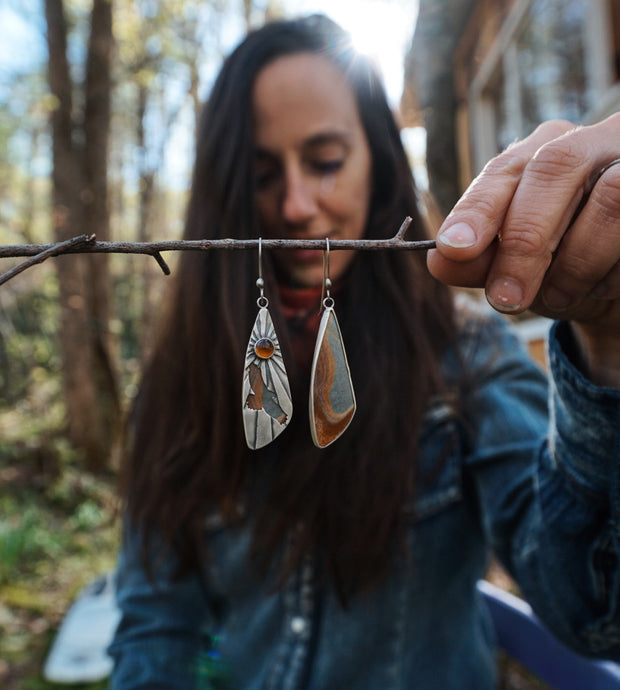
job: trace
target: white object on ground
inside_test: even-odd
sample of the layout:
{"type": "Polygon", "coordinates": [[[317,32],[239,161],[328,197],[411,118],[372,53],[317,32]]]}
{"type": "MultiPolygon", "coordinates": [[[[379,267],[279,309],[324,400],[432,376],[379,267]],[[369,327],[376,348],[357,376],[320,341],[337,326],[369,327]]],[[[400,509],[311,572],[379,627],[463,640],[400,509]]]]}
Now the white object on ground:
{"type": "Polygon", "coordinates": [[[121,615],[115,601],[113,575],[110,573],[96,579],[81,591],[65,616],[46,660],[43,672],[44,677],[48,682],[71,684],[94,682],[105,678],[111,673],[113,661],[107,653],[107,648],[112,639],[121,615]]]}

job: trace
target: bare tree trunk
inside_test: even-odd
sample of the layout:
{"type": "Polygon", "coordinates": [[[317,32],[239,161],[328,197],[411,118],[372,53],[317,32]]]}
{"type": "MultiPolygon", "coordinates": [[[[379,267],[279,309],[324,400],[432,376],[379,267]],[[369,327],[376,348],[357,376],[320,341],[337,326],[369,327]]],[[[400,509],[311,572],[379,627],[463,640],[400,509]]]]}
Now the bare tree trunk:
{"type": "Polygon", "coordinates": [[[193,106],[195,139],[197,142],[199,125],[203,104],[199,96],[199,83],[200,79],[197,60],[189,65],[190,73],[190,83],[189,92],[193,106]]]}
{"type": "MultiPolygon", "coordinates": [[[[137,143],[140,159],[140,185],[139,212],[137,234],[138,241],[145,242],[150,241],[150,223],[153,213],[153,205],[155,193],[155,170],[148,162],[145,122],[149,92],[147,85],[141,84],[138,89],[137,128],[136,133],[137,143]]],[[[147,353],[152,336],[153,314],[149,307],[152,303],[152,268],[148,262],[141,262],[140,266],[135,273],[137,280],[135,294],[136,303],[135,313],[140,314],[139,352],[143,361],[147,353]]]]}
{"type": "Polygon", "coordinates": [[[254,6],[253,8],[254,3],[253,0],[243,0],[243,7],[244,21],[246,30],[250,30],[252,23],[252,17],[254,6]]]}
{"type": "MultiPolygon", "coordinates": [[[[111,70],[113,44],[112,23],[112,0],[94,0],[91,18],[91,31],[88,51],[85,88],[84,139],[83,174],[86,187],[81,194],[84,228],[95,233],[102,241],[110,239],[108,192],[108,161],[112,87],[111,70]]],[[[101,467],[107,458],[110,442],[114,440],[120,414],[120,408],[115,374],[111,356],[112,344],[108,326],[111,317],[109,258],[91,256],[88,268],[89,274],[85,292],[90,322],[88,332],[92,354],[93,376],[99,404],[100,423],[98,444],[101,450],[98,463],[101,467]]]]}
{"type": "MultiPolygon", "coordinates": [[[[107,461],[112,438],[109,414],[103,411],[106,406],[110,380],[114,378],[107,358],[108,370],[102,375],[101,363],[109,354],[96,333],[99,327],[107,328],[107,297],[100,298],[109,291],[107,272],[101,273],[101,264],[93,269],[92,257],[72,256],[59,258],[57,262],[61,311],[60,334],[68,434],[71,443],[84,454],[87,467],[96,470],[102,469],[107,461]]],[[[109,237],[107,215],[106,162],[97,163],[96,158],[102,156],[107,159],[107,141],[109,124],[109,75],[87,94],[87,116],[98,108],[105,114],[99,124],[104,130],[95,132],[84,122],[84,151],[78,147],[73,114],[72,84],[67,56],[67,26],[62,0],[45,0],[49,57],[49,85],[57,104],[52,116],[52,124],[54,229],[57,241],[82,233],[86,229],[97,231],[98,237],[109,237]],[[101,106],[102,90],[106,87],[108,91],[101,106]]],[[[96,38],[105,46],[105,34],[109,31],[111,44],[111,26],[106,26],[106,8],[97,8],[99,19],[92,24],[95,36],[99,30],[94,24],[102,22],[104,38],[96,38]]],[[[94,67],[94,42],[91,36],[93,49],[89,49],[89,73],[94,67]]],[[[95,5],[107,5],[107,11],[112,12],[107,0],[95,0],[95,5]]]]}

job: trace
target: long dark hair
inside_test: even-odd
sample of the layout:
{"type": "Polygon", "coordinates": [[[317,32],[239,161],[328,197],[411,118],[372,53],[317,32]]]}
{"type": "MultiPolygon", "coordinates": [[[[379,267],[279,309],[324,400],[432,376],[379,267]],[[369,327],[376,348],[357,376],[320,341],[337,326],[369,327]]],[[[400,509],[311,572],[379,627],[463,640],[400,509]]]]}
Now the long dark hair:
{"type": "MultiPolygon", "coordinates": [[[[388,569],[403,534],[403,506],[411,499],[416,485],[416,458],[420,423],[430,397],[443,388],[438,361],[455,331],[451,293],[427,274],[424,256],[413,252],[357,252],[336,301],[358,402],[357,414],[343,438],[323,451],[312,446],[307,419],[308,372],[292,363],[287,326],[279,308],[275,278],[265,255],[265,287],[291,379],[295,411],[290,426],[275,442],[258,452],[246,449],[242,424],[240,393],[245,348],[256,312],[256,255],[252,252],[209,251],[183,254],[178,266],[173,293],[149,362],[133,414],[124,475],[124,496],[130,521],[145,534],[145,555],[148,551],[148,535],[155,532],[177,551],[182,569],[197,567],[205,552],[203,528],[207,511],[217,511],[229,525],[251,515],[255,525],[254,552],[267,563],[288,542],[281,571],[283,581],[307,553],[316,553],[325,565],[324,571],[343,599],[359,588],[378,582],[388,569]]],[[[272,23],[250,34],[225,62],[212,91],[200,125],[194,174],[185,232],[186,239],[260,236],[254,205],[252,89],[257,73],[275,57],[307,51],[325,56],[342,70],[355,94],[372,157],[373,185],[366,237],[391,238],[407,215],[413,218],[408,237],[421,240],[426,234],[405,152],[382,85],[371,62],[354,51],[345,31],[323,16],[272,23]]]]}

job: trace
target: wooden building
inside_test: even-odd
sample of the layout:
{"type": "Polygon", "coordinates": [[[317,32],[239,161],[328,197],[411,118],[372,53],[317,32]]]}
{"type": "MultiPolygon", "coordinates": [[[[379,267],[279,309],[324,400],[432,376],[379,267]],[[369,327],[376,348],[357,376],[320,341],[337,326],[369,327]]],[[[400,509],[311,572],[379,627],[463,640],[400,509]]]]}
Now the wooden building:
{"type": "Polygon", "coordinates": [[[413,113],[411,102],[419,108],[411,120],[422,120],[427,130],[427,165],[431,189],[443,211],[448,211],[472,179],[490,158],[513,141],[527,135],[542,121],[553,118],[564,118],[581,125],[594,122],[620,109],[620,0],[420,0],[420,11],[406,67],[405,112],[413,113]]]}

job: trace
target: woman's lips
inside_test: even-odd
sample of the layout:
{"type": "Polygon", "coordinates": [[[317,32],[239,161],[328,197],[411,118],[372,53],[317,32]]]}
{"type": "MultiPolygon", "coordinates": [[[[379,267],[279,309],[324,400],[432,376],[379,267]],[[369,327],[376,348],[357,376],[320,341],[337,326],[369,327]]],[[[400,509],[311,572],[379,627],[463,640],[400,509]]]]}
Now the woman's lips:
{"type": "Polygon", "coordinates": [[[322,262],[323,250],[305,249],[294,249],[286,251],[290,261],[299,264],[309,264],[318,262],[322,262]]]}
{"type": "MultiPolygon", "coordinates": [[[[286,250],[290,261],[299,264],[307,264],[322,263],[324,251],[323,249],[291,249],[293,250],[286,250]]],[[[324,242],[326,238],[331,240],[334,232],[327,232],[326,235],[318,236],[315,234],[309,236],[289,237],[289,239],[304,240],[311,240],[324,242]]]]}

